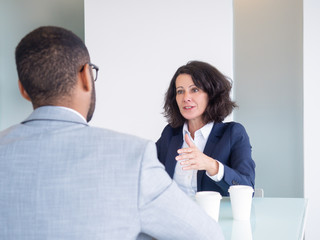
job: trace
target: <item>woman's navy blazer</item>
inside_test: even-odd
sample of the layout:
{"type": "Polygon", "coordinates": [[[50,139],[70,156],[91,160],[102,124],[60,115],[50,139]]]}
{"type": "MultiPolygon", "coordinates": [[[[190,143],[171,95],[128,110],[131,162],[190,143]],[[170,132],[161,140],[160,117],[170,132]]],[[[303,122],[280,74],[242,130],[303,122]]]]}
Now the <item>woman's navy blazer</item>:
{"type": "MultiPolygon", "coordinates": [[[[210,178],[205,174],[205,170],[199,170],[197,174],[197,191],[216,191],[220,192],[222,196],[229,196],[228,189],[230,185],[248,185],[254,188],[255,176],[255,164],[252,158],[250,141],[245,129],[240,123],[232,122],[226,123],[215,123],[209,136],[205,147],[203,153],[221,162],[224,166],[224,175],[221,181],[216,182],[210,178]]],[[[168,124],[164,129],[159,139],[156,143],[159,161],[164,165],[166,170],[172,179],[174,174],[176,163],[175,157],[178,155],[177,150],[182,147],[183,141],[182,127],[173,128],[168,124]]]]}

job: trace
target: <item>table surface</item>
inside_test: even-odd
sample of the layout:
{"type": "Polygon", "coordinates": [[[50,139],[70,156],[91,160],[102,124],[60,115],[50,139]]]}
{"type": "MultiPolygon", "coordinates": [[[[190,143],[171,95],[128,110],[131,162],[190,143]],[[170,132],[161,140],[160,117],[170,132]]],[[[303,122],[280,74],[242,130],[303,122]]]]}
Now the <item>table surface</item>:
{"type": "Polygon", "coordinates": [[[224,233],[226,240],[263,240],[267,239],[295,240],[295,239],[299,240],[303,239],[306,216],[307,204],[307,200],[302,198],[253,198],[250,221],[239,221],[233,220],[230,198],[224,198],[221,200],[220,207],[219,222],[224,233]]]}

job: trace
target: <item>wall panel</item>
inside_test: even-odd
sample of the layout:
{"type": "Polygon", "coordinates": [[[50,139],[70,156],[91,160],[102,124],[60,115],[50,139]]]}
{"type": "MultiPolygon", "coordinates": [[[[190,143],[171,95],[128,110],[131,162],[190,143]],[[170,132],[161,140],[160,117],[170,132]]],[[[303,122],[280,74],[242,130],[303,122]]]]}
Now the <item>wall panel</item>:
{"type": "Polygon", "coordinates": [[[166,122],[162,115],[163,98],[172,77],[177,68],[191,60],[199,60],[206,61],[214,65],[229,77],[233,77],[233,16],[232,1],[206,0],[170,0],[158,1],[140,0],[136,1],[124,0],[114,1],[86,0],[85,5],[85,39],[92,58],[92,62],[98,65],[101,69],[99,78],[96,83],[97,99],[97,105],[92,124],[98,126],[115,129],[119,131],[133,134],[153,140],[157,140],[166,122]]]}

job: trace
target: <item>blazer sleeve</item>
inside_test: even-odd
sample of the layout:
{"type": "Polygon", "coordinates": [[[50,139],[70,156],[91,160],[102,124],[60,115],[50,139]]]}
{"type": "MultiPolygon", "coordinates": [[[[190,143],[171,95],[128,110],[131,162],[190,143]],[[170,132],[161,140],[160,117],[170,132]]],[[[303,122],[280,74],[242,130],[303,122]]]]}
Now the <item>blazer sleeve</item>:
{"type": "Polygon", "coordinates": [[[227,193],[229,186],[234,185],[248,185],[254,188],[255,180],[255,164],[251,156],[252,148],[250,144],[249,138],[245,129],[241,124],[236,123],[231,126],[229,136],[230,152],[228,161],[224,165],[224,175],[223,179],[219,182],[216,183],[227,193]]]}
{"type": "Polygon", "coordinates": [[[163,166],[157,159],[156,149],[153,143],[147,145],[141,164],[141,168],[139,182],[139,199],[138,204],[142,232],[157,239],[190,239],[191,235],[193,239],[224,239],[220,226],[212,219],[193,201],[183,193],[165,171],[163,166]]]}

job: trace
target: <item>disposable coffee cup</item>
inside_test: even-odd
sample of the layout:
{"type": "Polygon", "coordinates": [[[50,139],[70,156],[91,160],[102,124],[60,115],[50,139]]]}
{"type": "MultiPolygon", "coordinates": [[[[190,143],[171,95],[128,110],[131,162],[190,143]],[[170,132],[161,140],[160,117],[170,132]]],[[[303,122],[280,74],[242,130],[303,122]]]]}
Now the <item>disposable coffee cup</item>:
{"type": "Polygon", "coordinates": [[[211,191],[199,191],[201,192],[197,192],[195,196],[196,200],[196,201],[200,206],[201,208],[205,210],[206,213],[216,221],[218,222],[219,217],[220,203],[220,202],[222,198],[220,193],[219,192],[211,191]]]}
{"type": "Polygon", "coordinates": [[[254,191],[252,187],[251,186],[241,185],[233,185],[235,186],[230,186],[228,191],[230,195],[233,217],[236,220],[250,220],[251,209],[252,199],[252,195],[254,191]]]}

